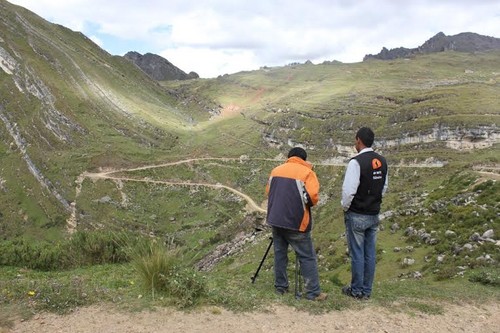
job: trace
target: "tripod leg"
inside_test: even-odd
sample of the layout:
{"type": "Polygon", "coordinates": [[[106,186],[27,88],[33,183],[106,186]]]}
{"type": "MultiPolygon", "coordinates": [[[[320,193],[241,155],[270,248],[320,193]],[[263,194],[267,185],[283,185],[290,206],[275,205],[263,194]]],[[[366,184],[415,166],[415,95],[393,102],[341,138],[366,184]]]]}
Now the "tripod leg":
{"type": "Polygon", "coordinates": [[[256,279],[261,268],[270,249],[273,243],[273,239],[274,238],[270,237],[270,242],[264,255],[262,259],[258,268],[253,277],[251,277],[252,283],[255,283],[255,279],[256,279]]]}
{"type": "Polygon", "coordinates": [[[299,294],[300,298],[302,296],[303,286],[303,277],[301,273],[301,269],[300,262],[299,263],[299,274],[300,272],[299,277],[299,294]]]}
{"type": "Polygon", "coordinates": [[[300,281],[301,274],[300,271],[300,264],[299,259],[297,254],[296,252],[295,261],[295,297],[296,299],[300,299],[302,295],[300,281]]]}

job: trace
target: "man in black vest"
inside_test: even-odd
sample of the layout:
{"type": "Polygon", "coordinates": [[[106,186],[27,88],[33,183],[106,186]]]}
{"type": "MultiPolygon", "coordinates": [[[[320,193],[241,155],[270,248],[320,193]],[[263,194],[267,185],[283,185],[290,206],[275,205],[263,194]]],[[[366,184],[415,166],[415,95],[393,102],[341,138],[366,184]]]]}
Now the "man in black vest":
{"type": "Polygon", "coordinates": [[[347,167],[342,188],[342,197],[341,204],[343,208],[349,252],[351,259],[351,271],[352,275],[350,285],[343,287],[342,292],[346,295],[360,299],[368,299],[371,295],[375,271],[376,249],[376,238],[379,221],[379,215],[382,198],[388,188],[387,164],[385,158],[375,152],[371,147],[374,141],[374,133],[370,128],[364,127],[358,130],[355,139],[355,147],[358,154],[350,160],[347,167]]]}

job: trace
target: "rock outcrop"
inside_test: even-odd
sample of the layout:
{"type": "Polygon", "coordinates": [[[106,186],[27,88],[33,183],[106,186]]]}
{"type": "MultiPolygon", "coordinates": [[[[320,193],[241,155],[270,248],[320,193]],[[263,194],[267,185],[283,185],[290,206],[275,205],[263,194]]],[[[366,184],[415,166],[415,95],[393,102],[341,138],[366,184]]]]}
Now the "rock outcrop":
{"type": "Polygon", "coordinates": [[[198,74],[194,72],[187,74],[164,58],[155,54],[147,53],[143,55],[135,51],[131,51],[124,55],[124,58],[132,62],[153,79],[158,81],[179,80],[186,80],[199,78],[198,74]]]}
{"type": "Polygon", "coordinates": [[[451,36],[447,36],[442,32],[440,32],[420,46],[416,48],[406,48],[402,47],[390,49],[383,47],[380,53],[374,55],[370,54],[366,55],[363,60],[375,59],[388,60],[399,58],[405,58],[420,54],[424,54],[440,52],[451,50],[459,52],[479,52],[497,49],[500,49],[500,38],[491,37],[469,32],[466,32],[451,36]]]}

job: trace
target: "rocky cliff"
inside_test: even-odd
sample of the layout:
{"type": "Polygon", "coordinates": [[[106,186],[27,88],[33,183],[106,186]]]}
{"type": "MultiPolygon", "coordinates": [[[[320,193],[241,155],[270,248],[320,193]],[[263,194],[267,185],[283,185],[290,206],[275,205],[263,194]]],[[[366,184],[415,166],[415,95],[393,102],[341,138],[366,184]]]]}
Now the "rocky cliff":
{"type": "Polygon", "coordinates": [[[363,60],[375,59],[388,60],[399,58],[410,57],[419,54],[424,54],[440,52],[451,50],[459,52],[479,52],[497,49],[500,49],[500,38],[491,37],[468,32],[466,32],[451,36],[447,36],[442,32],[440,32],[420,46],[416,48],[408,48],[402,47],[390,49],[383,47],[380,53],[374,55],[370,54],[366,55],[363,60]]]}
{"type": "Polygon", "coordinates": [[[135,51],[131,51],[124,55],[124,58],[132,62],[152,78],[157,81],[178,80],[183,80],[199,78],[198,74],[194,72],[187,74],[164,58],[155,54],[147,53],[143,55],[135,51]]]}

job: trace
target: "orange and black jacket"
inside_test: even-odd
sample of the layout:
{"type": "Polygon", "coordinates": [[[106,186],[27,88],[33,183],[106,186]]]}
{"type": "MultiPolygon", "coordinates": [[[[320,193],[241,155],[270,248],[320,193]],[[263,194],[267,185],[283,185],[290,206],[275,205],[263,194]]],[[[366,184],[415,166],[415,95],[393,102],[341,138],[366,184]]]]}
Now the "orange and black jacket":
{"type": "Polygon", "coordinates": [[[273,169],[270,175],[266,188],[266,192],[268,196],[267,223],[272,226],[277,227],[304,232],[310,231],[312,226],[311,207],[317,204],[319,197],[319,182],[315,173],[312,169],[312,165],[298,157],[292,156],[285,163],[273,169]]]}

